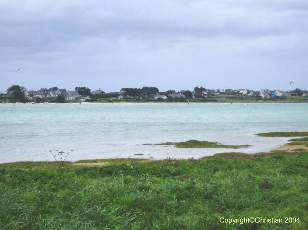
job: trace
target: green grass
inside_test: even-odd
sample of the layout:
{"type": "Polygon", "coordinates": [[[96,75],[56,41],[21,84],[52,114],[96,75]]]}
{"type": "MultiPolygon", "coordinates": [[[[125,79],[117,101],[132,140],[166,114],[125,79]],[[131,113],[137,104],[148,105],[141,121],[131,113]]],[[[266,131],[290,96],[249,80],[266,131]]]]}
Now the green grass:
{"type": "Polygon", "coordinates": [[[308,136],[308,132],[270,132],[266,133],[261,133],[257,134],[258,136],[267,137],[295,137],[308,136]]]}
{"type": "MultiPolygon", "coordinates": [[[[87,167],[70,163],[61,164],[53,163],[20,163],[0,165],[0,230],[29,229],[308,229],[308,152],[291,154],[276,153],[271,155],[249,156],[239,153],[225,154],[199,160],[175,161],[139,161],[121,160],[103,161],[96,160],[95,163],[107,163],[99,167],[87,167]],[[227,226],[219,223],[219,217],[249,217],[256,216],[268,218],[300,217],[300,224],[287,225],[283,224],[271,225],[255,225],[227,226]]],[[[81,163],[91,163],[91,161],[82,161],[81,163]]]]}
{"type": "Polygon", "coordinates": [[[250,146],[248,145],[226,145],[216,142],[203,141],[193,140],[188,140],[190,141],[182,142],[167,142],[159,144],[157,145],[172,145],[176,147],[177,148],[229,148],[233,149],[246,148],[250,146]]]}

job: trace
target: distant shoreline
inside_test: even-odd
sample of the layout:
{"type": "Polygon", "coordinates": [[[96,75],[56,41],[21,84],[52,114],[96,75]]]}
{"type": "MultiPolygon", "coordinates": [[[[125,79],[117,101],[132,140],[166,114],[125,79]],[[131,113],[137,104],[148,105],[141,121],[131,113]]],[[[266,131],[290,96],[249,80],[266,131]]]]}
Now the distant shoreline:
{"type": "Polygon", "coordinates": [[[22,104],[26,105],[31,104],[39,104],[37,105],[46,104],[204,104],[255,104],[290,104],[294,103],[299,104],[303,104],[308,103],[308,100],[302,101],[277,101],[273,100],[259,101],[244,101],[246,100],[240,101],[191,101],[187,102],[181,101],[163,101],[165,102],[157,101],[118,101],[114,100],[116,101],[104,101],[84,102],[68,102],[58,103],[54,102],[38,103],[29,102],[25,103],[17,102],[16,103],[10,102],[0,102],[0,104],[22,104]]]}

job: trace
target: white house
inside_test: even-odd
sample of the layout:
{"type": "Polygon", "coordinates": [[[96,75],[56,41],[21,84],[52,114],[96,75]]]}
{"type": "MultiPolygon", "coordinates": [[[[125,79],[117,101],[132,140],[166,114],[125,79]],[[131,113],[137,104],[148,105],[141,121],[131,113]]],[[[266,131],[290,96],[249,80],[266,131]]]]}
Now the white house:
{"type": "Polygon", "coordinates": [[[167,96],[166,95],[156,94],[154,97],[155,100],[166,100],[167,98],[167,96]]]}
{"type": "Polygon", "coordinates": [[[246,89],[241,89],[240,88],[239,93],[244,96],[248,95],[248,90],[246,89]]]}
{"type": "Polygon", "coordinates": [[[168,94],[168,97],[175,99],[185,99],[186,98],[184,94],[181,92],[178,92],[174,93],[168,94]]]}

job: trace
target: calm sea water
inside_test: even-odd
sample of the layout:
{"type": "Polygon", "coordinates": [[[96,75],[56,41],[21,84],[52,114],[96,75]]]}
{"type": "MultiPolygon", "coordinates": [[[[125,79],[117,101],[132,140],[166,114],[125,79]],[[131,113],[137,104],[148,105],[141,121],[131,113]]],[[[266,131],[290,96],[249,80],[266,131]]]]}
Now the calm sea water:
{"type": "Polygon", "coordinates": [[[198,158],[221,152],[230,152],[230,149],[178,149],[171,147],[144,145],[145,144],[154,144],[169,141],[186,141],[192,139],[216,141],[226,144],[248,144],[253,146],[246,149],[232,150],[251,153],[271,150],[287,142],[287,138],[264,138],[255,136],[256,133],[271,131],[308,131],[308,104],[183,104],[160,104],[34,104],[0,104],[0,162],[31,161],[38,161],[53,160],[53,153],[57,151],[71,152],[66,160],[114,158],[145,158],[156,159],[175,158],[179,159],[198,158]]]}

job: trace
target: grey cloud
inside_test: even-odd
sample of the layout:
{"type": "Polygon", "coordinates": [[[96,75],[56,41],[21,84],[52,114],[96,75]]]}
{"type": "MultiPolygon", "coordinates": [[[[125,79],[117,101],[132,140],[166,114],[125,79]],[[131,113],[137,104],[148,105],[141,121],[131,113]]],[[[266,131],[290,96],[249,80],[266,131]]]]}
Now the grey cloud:
{"type": "MultiPolygon", "coordinates": [[[[291,68],[281,74],[286,78],[296,73],[298,79],[308,85],[307,80],[300,80],[308,73],[303,64],[308,56],[308,3],[304,0],[262,0],[258,1],[240,0],[218,0],[214,1],[190,0],[161,0],[153,1],[139,0],[99,1],[65,0],[56,2],[49,0],[30,0],[26,1],[10,0],[1,0],[0,5],[0,71],[0,77],[5,76],[5,86],[19,80],[30,85],[37,79],[44,77],[50,84],[59,82],[64,85],[83,83],[99,82],[110,88],[115,88],[132,82],[155,83],[159,85],[170,84],[176,76],[180,77],[179,85],[187,85],[190,79],[191,85],[201,82],[211,82],[214,86],[225,85],[235,86],[241,82],[251,82],[251,86],[258,87],[262,85],[261,81],[239,80],[239,67],[246,76],[249,71],[275,78],[274,69],[279,68],[280,63],[291,68]],[[11,70],[21,63],[27,66],[22,78],[11,70]],[[220,66],[225,66],[234,82],[225,83],[220,66]],[[273,66],[264,65],[256,71],[252,61],[259,63],[271,63],[273,66]],[[115,77],[119,83],[111,83],[99,76],[115,77]],[[91,77],[83,78],[87,73],[91,73],[91,77]],[[291,60],[298,60],[297,67],[291,60]],[[185,75],[191,75],[188,80],[185,75]]],[[[251,74],[248,79],[254,78],[257,74],[251,74]]]]}
{"type": "Polygon", "coordinates": [[[37,44],[61,41],[63,42],[85,36],[145,36],[152,37],[169,35],[170,36],[192,35],[195,36],[217,36],[227,34],[234,36],[265,36],[267,35],[287,33],[290,28],[285,25],[289,19],[293,20],[291,16],[282,14],[281,15],[269,14],[261,10],[257,10],[250,4],[245,4],[238,6],[232,1],[219,1],[212,3],[201,1],[195,1],[187,6],[183,1],[155,1],[155,4],[144,1],[118,1],[114,5],[113,1],[88,1],[83,3],[80,1],[65,1],[55,6],[51,1],[46,1],[46,4],[31,0],[28,7],[10,2],[1,7],[2,10],[0,15],[2,34],[6,34],[10,37],[2,37],[0,45],[17,45],[21,44],[26,46],[33,43],[37,44]]]}

